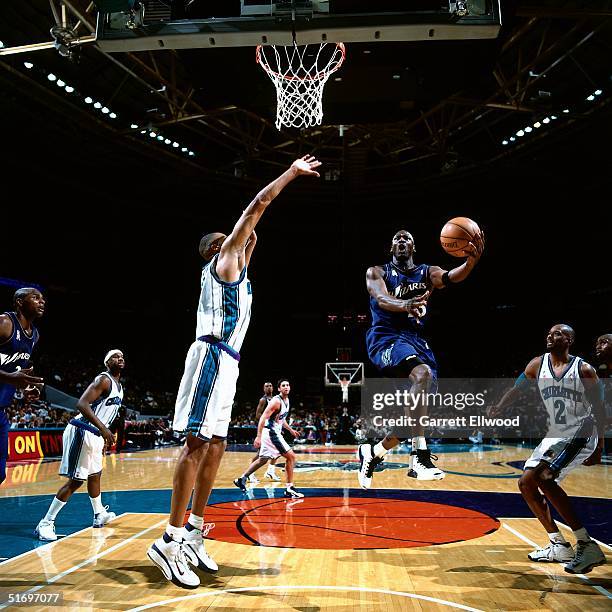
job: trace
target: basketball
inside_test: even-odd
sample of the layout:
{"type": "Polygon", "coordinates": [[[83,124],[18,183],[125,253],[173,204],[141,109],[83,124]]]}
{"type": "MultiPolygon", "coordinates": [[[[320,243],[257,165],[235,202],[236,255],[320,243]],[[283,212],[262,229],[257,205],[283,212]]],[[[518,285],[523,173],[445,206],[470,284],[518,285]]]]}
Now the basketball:
{"type": "Polygon", "coordinates": [[[476,222],[466,217],[458,217],[450,219],[443,227],[440,236],[441,247],[449,254],[455,257],[466,257],[468,254],[464,249],[476,234],[480,233],[480,229],[476,222]]]}

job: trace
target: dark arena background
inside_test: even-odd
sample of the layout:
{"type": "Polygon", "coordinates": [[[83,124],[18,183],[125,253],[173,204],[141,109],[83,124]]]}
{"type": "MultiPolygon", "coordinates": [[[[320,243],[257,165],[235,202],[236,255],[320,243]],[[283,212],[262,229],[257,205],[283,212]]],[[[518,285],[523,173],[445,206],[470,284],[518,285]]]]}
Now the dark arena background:
{"type": "MultiPolygon", "coordinates": [[[[450,269],[463,262],[440,248],[440,229],[451,217],[470,217],[486,234],[483,256],[465,283],[431,295],[426,333],[443,378],[507,378],[509,388],[531,359],[546,352],[546,335],[553,324],[568,323],[577,333],[571,352],[593,365],[603,380],[612,374],[594,350],[597,337],[612,333],[612,206],[612,2],[547,1],[279,2],[4,0],[0,3],[0,111],[3,198],[0,212],[0,312],[10,311],[17,287],[37,286],[47,301],[31,363],[48,387],[32,407],[19,394],[11,405],[7,477],[0,490],[0,608],[25,604],[39,610],[51,605],[39,594],[59,595],[56,605],[102,610],[162,609],[397,610],[605,610],[612,604],[610,565],[601,565],[587,575],[565,573],[561,564],[532,562],[526,554],[547,540],[516,485],[538,438],[469,440],[475,432],[431,445],[446,479],[423,482],[407,477],[410,441],[387,455],[368,491],[359,487],[357,449],[368,437],[360,427],[360,387],[352,386],[344,403],[339,387],[324,386],[326,362],[362,362],[366,378],[380,376],[368,358],[365,336],[371,322],[365,270],[389,261],[392,237],[403,228],[415,237],[415,261],[450,269]],[[202,585],[192,593],[167,582],[145,554],[168,520],[174,468],[184,439],[172,431],[174,404],[187,350],[194,338],[202,262],[197,247],[203,233],[228,232],[258,191],[306,153],[321,160],[320,178],[300,177],[276,198],[257,225],[258,242],[248,273],[254,289],[251,323],[243,345],[228,444],[204,520],[216,524],[207,537],[207,549],[220,566],[216,576],[198,572],[202,585]],[[102,499],[118,516],[108,527],[93,530],[86,490],[80,489],[57,519],[58,541],[42,542],[31,535],[63,481],[58,475],[62,433],[82,392],[102,369],[104,354],[114,347],[125,352],[124,401],[114,449],[103,457],[102,499]],[[347,33],[346,60],[324,87],[322,125],[305,129],[275,128],[276,98],[273,85],[257,63],[246,14],[260,19],[262,31],[291,33],[293,10],[297,33],[316,27],[347,33]],[[265,381],[291,380],[292,425],[301,435],[291,443],[297,458],[295,481],[304,499],[284,499],[284,482],[263,481],[242,492],[232,484],[254,458],[255,410],[265,381]],[[384,38],[391,22],[410,27],[394,38],[384,38]]],[[[581,466],[562,483],[587,529],[609,559],[612,544],[609,438],[600,465],[581,466]]],[[[569,542],[573,531],[559,520],[569,542]]]]}

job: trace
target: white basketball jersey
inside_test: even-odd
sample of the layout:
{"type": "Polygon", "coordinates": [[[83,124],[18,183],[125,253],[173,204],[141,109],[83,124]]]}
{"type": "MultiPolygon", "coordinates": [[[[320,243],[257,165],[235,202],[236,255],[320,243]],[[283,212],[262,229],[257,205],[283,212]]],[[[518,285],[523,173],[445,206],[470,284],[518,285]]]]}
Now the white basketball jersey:
{"type": "Polygon", "coordinates": [[[205,336],[213,336],[224,342],[237,351],[241,348],[250,320],[252,295],[250,282],[247,277],[246,266],[242,271],[239,280],[232,283],[224,282],[216,275],[215,268],[218,255],[203,268],[201,276],[201,290],[197,315],[196,339],[205,336]]]}
{"type": "MultiPolygon", "coordinates": [[[[112,376],[108,372],[103,372],[99,376],[105,376],[111,381],[111,387],[108,396],[99,398],[91,404],[91,408],[100,421],[107,427],[113,422],[121,405],[123,397],[123,389],[121,384],[116,382],[112,376]]],[[[83,418],[81,414],[76,418],[83,418]]]]}
{"type": "Polygon", "coordinates": [[[268,429],[272,429],[278,433],[282,432],[283,424],[287,417],[290,411],[290,406],[289,399],[283,400],[282,396],[279,394],[274,397],[279,399],[281,403],[281,406],[279,410],[273,414],[271,418],[267,420],[266,426],[268,429]]]}
{"type": "Polygon", "coordinates": [[[580,375],[580,368],[583,360],[578,357],[572,357],[561,377],[555,376],[551,361],[550,354],[546,353],[543,357],[538,377],[538,385],[541,396],[549,416],[549,426],[548,437],[565,437],[578,429],[584,418],[591,414],[590,404],[585,396],[585,388],[580,375]]]}

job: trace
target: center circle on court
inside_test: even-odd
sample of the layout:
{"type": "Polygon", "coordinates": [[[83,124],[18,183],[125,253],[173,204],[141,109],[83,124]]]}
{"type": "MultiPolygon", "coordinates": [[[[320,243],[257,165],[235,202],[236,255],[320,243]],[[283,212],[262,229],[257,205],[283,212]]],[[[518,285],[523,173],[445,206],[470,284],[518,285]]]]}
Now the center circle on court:
{"type": "Polygon", "coordinates": [[[481,512],[452,505],[391,498],[346,498],[338,496],[314,496],[300,499],[254,499],[212,504],[207,508],[206,521],[215,523],[215,527],[208,535],[209,539],[237,544],[273,547],[311,549],[374,549],[420,547],[470,540],[496,531],[500,525],[499,521],[481,512]]]}

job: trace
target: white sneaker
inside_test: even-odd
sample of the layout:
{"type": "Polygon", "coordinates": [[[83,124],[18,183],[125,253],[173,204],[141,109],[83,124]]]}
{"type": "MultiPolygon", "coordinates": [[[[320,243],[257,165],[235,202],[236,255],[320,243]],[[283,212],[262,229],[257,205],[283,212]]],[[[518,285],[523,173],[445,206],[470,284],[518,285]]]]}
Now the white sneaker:
{"type": "Polygon", "coordinates": [[[546,548],[540,548],[528,553],[528,557],[531,561],[540,562],[570,562],[574,557],[574,551],[569,543],[562,544],[560,543],[551,542],[546,548]]]}
{"type": "Polygon", "coordinates": [[[360,466],[358,474],[359,485],[364,489],[369,489],[371,486],[372,478],[375,468],[384,461],[382,458],[376,457],[373,453],[373,446],[370,444],[361,444],[357,450],[357,457],[360,462],[360,466]]]}
{"type": "Polygon", "coordinates": [[[190,568],[187,561],[182,544],[172,539],[168,542],[166,540],[170,537],[165,534],[161,538],[157,539],[149,548],[146,555],[159,567],[166,579],[180,587],[192,589],[197,588],[200,584],[200,579],[190,568]]]}
{"type": "Polygon", "coordinates": [[[34,532],[38,539],[44,541],[53,541],[57,540],[57,534],[56,536],[54,521],[50,521],[42,519],[38,524],[34,532]]]}
{"type": "Polygon", "coordinates": [[[99,513],[94,515],[93,524],[93,528],[100,528],[111,522],[116,518],[116,514],[113,512],[108,512],[109,505],[105,506],[103,511],[99,513]]]}
{"type": "Polygon", "coordinates": [[[202,530],[198,529],[184,530],[183,548],[186,559],[193,565],[204,571],[211,573],[217,572],[219,568],[215,562],[207,553],[205,549],[204,538],[215,525],[214,523],[205,523],[202,530]]]}
{"type": "Polygon", "coordinates": [[[270,472],[266,471],[265,475],[265,479],[266,478],[272,481],[279,482],[281,481],[281,478],[274,472],[270,472]]]}
{"type": "Polygon", "coordinates": [[[303,498],[304,494],[300,492],[292,486],[286,488],[284,493],[284,497],[295,498],[303,498]]]}
{"type": "Polygon", "coordinates": [[[253,472],[248,478],[248,482],[252,484],[259,484],[260,481],[259,480],[253,472]]]}
{"type": "Polygon", "coordinates": [[[415,478],[418,480],[440,480],[445,477],[445,473],[434,465],[431,458],[438,460],[437,456],[431,454],[430,449],[423,449],[421,450],[416,450],[411,452],[411,467],[408,472],[407,476],[415,478]]]}
{"type": "Polygon", "coordinates": [[[578,540],[576,546],[576,553],[572,560],[564,566],[564,570],[569,573],[576,574],[585,574],[591,572],[594,567],[606,564],[606,559],[604,554],[601,549],[595,541],[591,540],[585,542],[578,540]]]}

